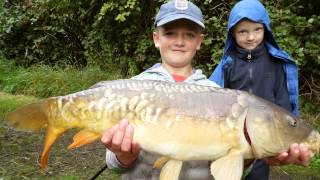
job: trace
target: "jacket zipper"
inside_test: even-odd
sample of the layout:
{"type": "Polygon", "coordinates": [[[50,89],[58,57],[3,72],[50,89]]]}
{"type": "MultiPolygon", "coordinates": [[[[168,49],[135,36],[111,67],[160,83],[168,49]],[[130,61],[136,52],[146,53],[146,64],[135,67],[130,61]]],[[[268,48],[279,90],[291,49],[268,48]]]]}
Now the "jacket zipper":
{"type": "Polygon", "coordinates": [[[250,50],[247,57],[249,64],[249,76],[250,88],[248,89],[249,93],[252,93],[253,92],[252,88],[253,76],[253,71],[251,61],[252,63],[252,57],[251,50],[250,50]]]}
{"type": "Polygon", "coordinates": [[[252,56],[251,51],[250,49],[247,57],[247,59],[250,63],[251,62],[252,56]]]}

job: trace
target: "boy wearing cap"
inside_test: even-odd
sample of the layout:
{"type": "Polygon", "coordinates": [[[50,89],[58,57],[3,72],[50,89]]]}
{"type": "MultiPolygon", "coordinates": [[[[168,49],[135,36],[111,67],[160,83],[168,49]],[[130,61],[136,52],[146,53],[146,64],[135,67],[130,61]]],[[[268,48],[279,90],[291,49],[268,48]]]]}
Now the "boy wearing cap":
{"type": "MultiPolygon", "coordinates": [[[[207,79],[201,70],[193,68],[191,64],[193,58],[196,52],[200,47],[203,40],[203,36],[202,32],[205,26],[201,10],[191,2],[184,0],[170,1],[162,5],[156,17],[155,23],[156,29],[153,33],[153,38],[155,46],[160,52],[162,63],[156,64],[144,72],[132,78],[142,80],[159,80],[173,82],[183,82],[218,87],[216,83],[207,79]]],[[[136,143],[132,141],[134,130],[127,120],[123,120],[119,124],[114,126],[104,133],[101,139],[108,149],[106,157],[108,168],[120,170],[123,172],[122,179],[136,179],[143,180],[158,179],[160,174],[160,170],[153,168],[153,164],[159,157],[153,154],[142,151],[136,143]]],[[[209,161],[184,162],[179,178],[184,180],[193,179],[201,180],[208,179],[212,179],[209,170],[209,161]]]]}
{"type": "MultiPolygon", "coordinates": [[[[268,14],[264,6],[257,0],[242,0],[235,5],[231,10],[228,22],[228,28],[226,43],[223,56],[220,63],[209,78],[223,87],[247,91],[261,97],[286,109],[298,115],[298,72],[296,64],[287,53],[279,48],[273,36],[269,25],[270,21],[268,14]]],[[[269,158],[263,161],[259,160],[254,163],[252,171],[245,179],[260,180],[264,180],[269,178],[269,167],[265,164],[273,165],[277,165],[293,163],[303,165],[308,165],[310,158],[310,154],[308,150],[304,145],[292,144],[288,152],[284,152],[273,158],[269,158]]]]}

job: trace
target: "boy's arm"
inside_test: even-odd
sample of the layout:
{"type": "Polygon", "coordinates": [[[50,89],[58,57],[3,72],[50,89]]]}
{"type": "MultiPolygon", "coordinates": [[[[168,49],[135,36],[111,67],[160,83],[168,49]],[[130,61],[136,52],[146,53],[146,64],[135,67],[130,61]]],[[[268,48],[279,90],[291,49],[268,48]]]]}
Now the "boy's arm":
{"type": "Polygon", "coordinates": [[[276,80],[277,81],[277,85],[275,89],[275,94],[276,104],[289,111],[290,112],[292,112],[292,107],[290,102],[289,97],[286,80],[284,70],[283,72],[282,66],[277,74],[277,76],[278,76],[276,80]]]}

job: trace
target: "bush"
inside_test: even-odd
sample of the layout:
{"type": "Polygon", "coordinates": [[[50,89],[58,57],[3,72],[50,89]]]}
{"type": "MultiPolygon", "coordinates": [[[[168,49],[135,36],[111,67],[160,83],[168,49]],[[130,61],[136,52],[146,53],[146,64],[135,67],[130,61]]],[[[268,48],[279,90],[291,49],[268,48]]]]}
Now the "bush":
{"type": "Polygon", "coordinates": [[[33,64],[47,64],[52,66],[59,65],[59,66],[72,65],[80,67],[86,67],[86,59],[84,55],[84,49],[81,41],[82,41],[84,34],[84,28],[83,15],[88,5],[79,1],[60,1],[55,0],[51,1],[34,1],[33,5],[27,6],[20,3],[9,5],[0,12],[0,46],[3,51],[5,56],[9,59],[14,59],[17,64],[25,66],[30,66],[33,64]]]}

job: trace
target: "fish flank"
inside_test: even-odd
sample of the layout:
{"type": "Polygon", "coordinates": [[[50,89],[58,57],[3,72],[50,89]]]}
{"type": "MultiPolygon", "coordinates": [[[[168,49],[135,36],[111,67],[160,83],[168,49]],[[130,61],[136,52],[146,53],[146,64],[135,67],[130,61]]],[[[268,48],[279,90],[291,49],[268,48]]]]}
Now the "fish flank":
{"type": "Polygon", "coordinates": [[[136,96],[132,97],[129,101],[129,107],[128,107],[130,111],[133,111],[135,108],[139,100],[139,96],[136,96]]]}

